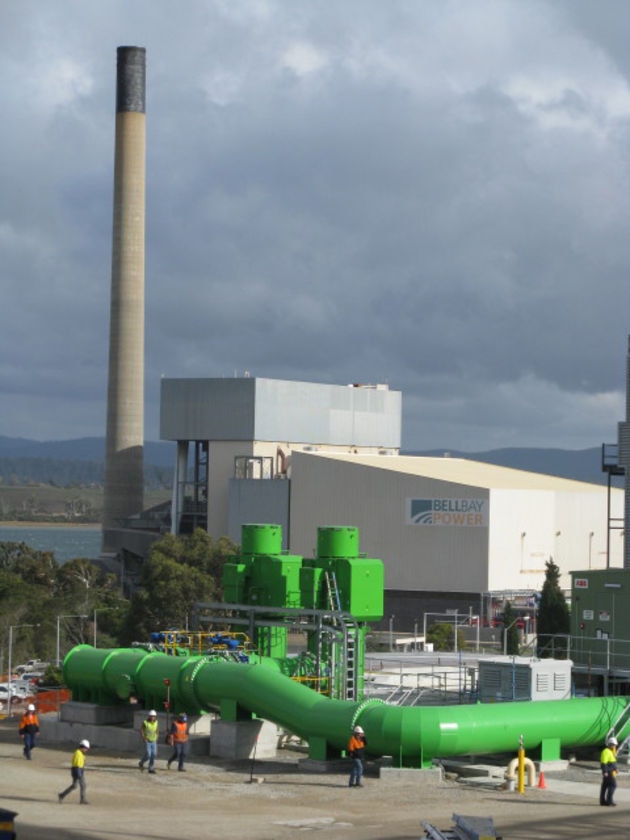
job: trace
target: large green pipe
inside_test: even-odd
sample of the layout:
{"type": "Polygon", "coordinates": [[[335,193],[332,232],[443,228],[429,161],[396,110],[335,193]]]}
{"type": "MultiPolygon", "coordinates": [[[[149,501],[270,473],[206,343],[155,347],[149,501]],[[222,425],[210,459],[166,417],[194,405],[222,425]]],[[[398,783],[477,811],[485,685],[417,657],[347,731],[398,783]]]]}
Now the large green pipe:
{"type": "Polygon", "coordinates": [[[168,679],[172,708],[193,714],[219,708],[227,700],[247,711],[284,727],[317,747],[322,758],[321,744],[326,744],[326,755],[345,750],[351,727],[359,721],[367,733],[370,755],[390,755],[397,766],[427,766],[433,758],[469,754],[487,754],[514,751],[522,734],[525,750],[541,749],[545,758],[559,757],[560,748],[600,744],[627,705],[623,697],[588,698],[554,701],[420,707],[393,707],[376,700],[343,701],[327,698],[283,675],[275,661],[261,658],[255,665],[209,660],[204,657],[175,657],[139,649],[95,650],[88,645],[73,648],[64,661],[64,678],[75,699],[104,703],[125,700],[134,695],[147,706],[160,707],[166,698],[168,679]]]}

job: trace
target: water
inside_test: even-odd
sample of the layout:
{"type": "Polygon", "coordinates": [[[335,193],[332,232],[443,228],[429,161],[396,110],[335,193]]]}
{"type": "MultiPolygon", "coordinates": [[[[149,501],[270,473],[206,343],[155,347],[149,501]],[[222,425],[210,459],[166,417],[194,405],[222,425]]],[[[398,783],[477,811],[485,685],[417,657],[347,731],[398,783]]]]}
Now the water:
{"type": "Polygon", "coordinates": [[[54,527],[36,526],[0,526],[0,542],[9,542],[24,543],[36,550],[53,552],[56,560],[60,565],[71,559],[80,558],[96,559],[100,555],[101,537],[101,526],[58,526],[54,527]]]}

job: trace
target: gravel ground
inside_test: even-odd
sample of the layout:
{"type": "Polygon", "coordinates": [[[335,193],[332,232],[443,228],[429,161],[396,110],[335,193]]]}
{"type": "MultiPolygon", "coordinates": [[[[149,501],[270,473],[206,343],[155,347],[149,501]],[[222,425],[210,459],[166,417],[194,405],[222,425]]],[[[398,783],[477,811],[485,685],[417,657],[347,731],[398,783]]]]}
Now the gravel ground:
{"type": "Polygon", "coordinates": [[[503,790],[500,781],[450,778],[436,788],[423,783],[421,772],[398,783],[368,775],[363,789],[348,789],[346,773],[310,774],[298,769],[303,754],[289,751],[276,761],[233,762],[199,759],[189,762],[185,775],[165,769],[164,752],[160,756],[156,776],[138,772],[137,757],[97,749],[87,755],[88,806],[79,806],[76,791],[60,807],[56,793],[68,784],[71,746],[40,743],[31,762],[23,760],[15,721],[0,721],[0,760],[3,770],[0,786],[0,807],[18,812],[16,827],[18,840],[76,840],[89,837],[98,840],[129,840],[144,836],[156,840],[195,840],[206,837],[216,840],[295,840],[296,835],[323,832],[334,840],[410,840],[424,837],[423,821],[443,829],[451,828],[453,814],[492,818],[498,834],[507,840],[529,840],[536,838],[598,838],[605,833],[625,838],[630,807],[630,776],[626,770],[620,775],[620,807],[614,809],[598,807],[599,774],[596,761],[577,761],[565,771],[546,773],[547,789],[527,788],[525,794],[503,790]]]}

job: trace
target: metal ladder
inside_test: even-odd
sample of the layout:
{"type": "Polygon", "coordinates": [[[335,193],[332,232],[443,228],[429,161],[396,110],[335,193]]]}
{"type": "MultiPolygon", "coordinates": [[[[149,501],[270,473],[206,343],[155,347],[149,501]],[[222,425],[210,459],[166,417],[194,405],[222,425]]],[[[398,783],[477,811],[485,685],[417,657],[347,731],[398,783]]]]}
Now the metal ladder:
{"type": "Polygon", "coordinates": [[[341,612],[340,595],[336,579],[336,576],[334,572],[325,571],[324,575],[327,588],[328,604],[331,611],[341,612]]]}
{"type": "Polygon", "coordinates": [[[357,663],[356,656],[357,638],[359,630],[355,622],[343,616],[342,621],[344,635],[346,668],[345,671],[345,694],[344,699],[349,700],[357,700],[357,663]]]}
{"type": "Polygon", "coordinates": [[[335,572],[324,571],[328,604],[331,610],[335,614],[333,618],[335,626],[342,631],[343,639],[342,656],[344,664],[344,681],[341,699],[348,700],[357,700],[357,647],[359,628],[352,617],[342,611],[340,597],[335,572]]]}
{"type": "Polygon", "coordinates": [[[623,740],[620,739],[620,734],[630,723],[630,702],[622,711],[617,719],[606,735],[606,740],[612,736],[616,737],[618,741],[617,756],[623,753],[630,754],[630,730],[623,740]]]}

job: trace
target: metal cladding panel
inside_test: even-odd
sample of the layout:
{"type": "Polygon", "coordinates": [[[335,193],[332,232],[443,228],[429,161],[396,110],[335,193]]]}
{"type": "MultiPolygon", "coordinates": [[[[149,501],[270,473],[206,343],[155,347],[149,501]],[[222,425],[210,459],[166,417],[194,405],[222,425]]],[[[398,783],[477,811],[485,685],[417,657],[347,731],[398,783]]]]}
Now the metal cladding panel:
{"type": "Polygon", "coordinates": [[[228,537],[240,545],[242,538],[242,528],[244,524],[253,522],[266,523],[277,523],[281,528],[281,550],[287,550],[289,529],[288,525],[290,480],[280,480],[230,479],[229,484],[228,537]]]}
{"type": "MultiPolygon", "coordinates": [[[[566,491],[564,483],[559,481],[557,490],[513,490],[497,489],[491,491],[491,520],[489,554],[489,590],[517,589],[539,591],[545,582],[546,562],[551,558],[561,571],[560,586],[567,591],[570,586],[570,573],[573,568],[605,568],[607,560],[607,490],[605,486],[582,484],[579,491],[566,491]]],[[[621,531],[611,531],[610,548],[610,566],[620,565],[623,546],[621,531]]],[[[618,519],[621,515],[623,491],[613,487],[610,498],[611,516],[618,519]]]]}
{"type": "Polygon", "coordinates": [[[401,392],[379,389],[265,379],[256,379],[256,406],[255,439],[299,441],[325,445],[367,446],[399,449],[401,439],[401,392]]]}
{"type": "Polygon", "coordinates": [[[255,380],[250,378],[232,379],[161,379],[160,438],[164,440],[245,440],[250,441],[254,439],[255,391],[255,380]]]}
{"type": "Polygon", "coordinates": [[[160,438],[167,440],[218,440],[295,441],[318,445],[366,446],[391,449],[399,449],[401,437],[401,393],[386,389],[366,388],[266,379],[242,378],[238,379],[162,379],[161,388],[160,438]]]}
{"type": "Polygon", "coordinates": [[[618,425],[618,463],[623,466],[630,467],[630,422],[620,422],[618,425]]]}
{"type": "Polygon", "coordinates": [[[370,557],[383,558],[385,586],[388,590],[486,591],[487,587],[488,527],[448,527],[415,525],[408,522],[408,499],[477,499],[487,501],[489,493],[486,489],[388,470],[388,463],[398,459],[383,456],[381,468],[339,459],[293,451],[292,456],[291,501],[291,550],[311,557],[314,551],[312,522],[357,526],[361,539],[361,552],[370,557]]]}

